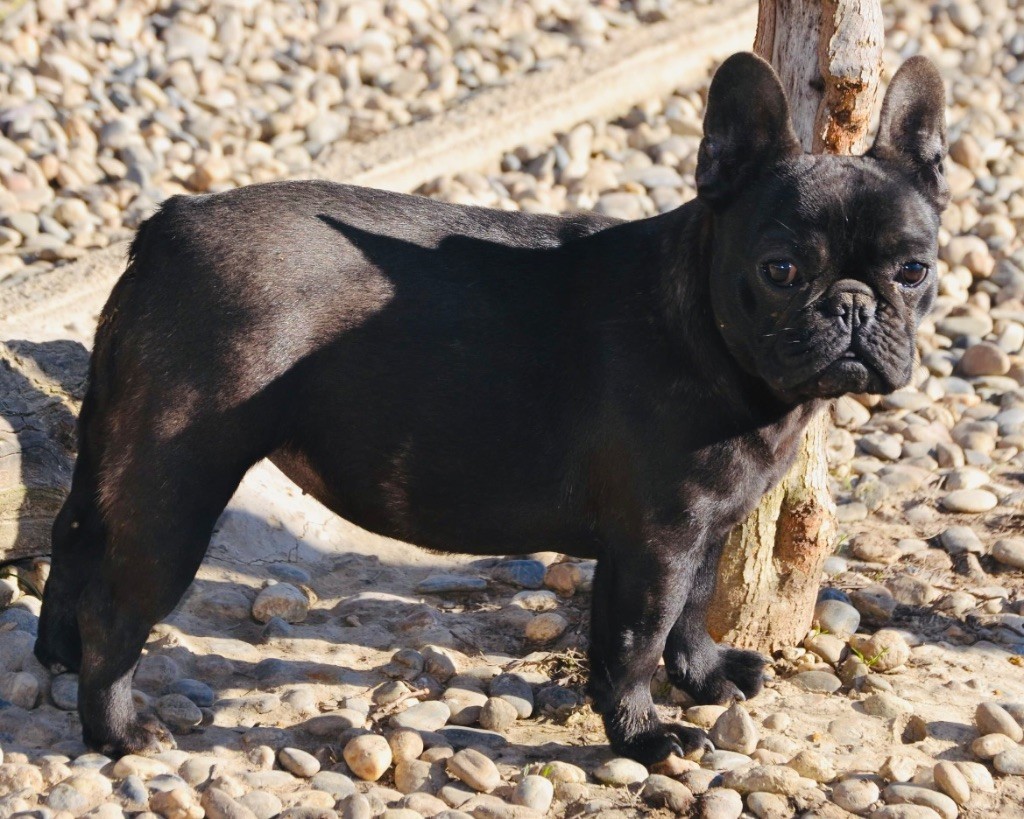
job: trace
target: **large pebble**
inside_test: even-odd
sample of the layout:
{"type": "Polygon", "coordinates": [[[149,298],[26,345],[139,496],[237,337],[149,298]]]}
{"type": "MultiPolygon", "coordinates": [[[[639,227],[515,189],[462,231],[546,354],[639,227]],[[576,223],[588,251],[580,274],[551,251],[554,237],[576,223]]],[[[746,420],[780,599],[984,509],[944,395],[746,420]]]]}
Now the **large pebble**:
{"type": "Polygon", "coordinates": [[[528,640],[538,643],[546,643],[554,641],[564,633],[569,625],[569,621],[562,615],[554,611],[548,611],[536,615],[526,624],[525,635],[528,640]]]}
{"type": "Polygon", "coordinates": [[[441,702],[448,706],[451,712],[449,720],[452,724],[466,726],[472,725],[478,721],[483,706],[487,700],[487,696],[478,689],[458,687],[449,687],[442,696],[441,702]]]}
{"type": "Polygon", "coordinates": [[[955,526],[947,528],[940,536],[939,541],[943,548],[950,554],[955,556],[969,552],[982,555],[985,551],[984,545],[972,528],[965,526],[955,526]]]}
{"type": "Polygon", "coordinates": [[[1000,752],[995,755],[992,760],[994,768],[1000,773],[1019,776],[1024,775],[1024,747],[1016,746],[1000,752]]]}
{"type": "Polygon", "coordinates": [[[710,737],[714,745],[719,748],[749,755],[753,752],[757,745],[759,738],[759,732],[756,725],[744,707],[738,703],[735,703],[717,719],[710,733],[710,737]]]}
{"type": "Polygon", "coordinates": [[[415,590],[420,593],[431,594],[470,593],[486,591],[488,583],[482,577],[454,574],[441,574],[431,576],[421,581],[416,585],[415,590]]]}
{"type": "Polygon", "coordinates": [[[349,795],[355,791],[355,785],[349,777],[339,772],[327,770],[329,771],[320,771],[311,778],[310,785],[313,789],[326,792],[331,795],[334,799],[339,800],[349,795]]]}
{"type": "Polygon", "coordinates": [[[210,686],[200,681],[186,678],[173,682],[167,692],[171,694],[179,694],[185,696],[198,706],[202,708],[208,708],[212,706],[215,698],[214,692],[210,686]]]}
{"type": "Polygon", "coordinates": [[[526,559],[504,560],[492,570],[492,575],[496,580],[526,589],[539,589],[543,586],[546,570],[546,566],[540,560],[526,559]]]}
{"type": "Polygon", "coordinates": [[[308,615],[309,609],[309,600],[305,593],[298,588],[288,583],[275,583],[264,588],[257,596],[252,605],[252,615],[259,622],[266,623],[273,617],[279,617],[289,623],[296,623],[304,621],[308,615]]]}
{"type": "Polygon", "coordinates": [[[1011,361],[1006,353],[995,344],[988,342],[981,342],[968,347],[959,361],[958,369],[961,374],[968,377],[972,377],[992,375],[1005,375],[1009,370],[1011,361]]]}
{"type": "Polygon", "coordinates": [[[971,746],[972,753],[980,759],[990,760],[1002,752],[1015,749],[1018,745],[1011,738],[1002,733],[994,733],[981,736],[972,741],[971,746]]]}
{"type": "Polygon", "coordinates": [[[970,787],[967,779],[955,763],[947,761],[940,761],[933,767],[933,776],[936,785],[959,806],[967,806],[970,800],[970,787]]]}
{"type": "Polygon", "coordinates": [[[421,649],[421,655],[423,659],[423,668],[425,672],[441,682],[446,682],[457,673],[458,669],[455,659],[451,652],[445,647],[428,645],[421,649]]]}
{"type": "Polygon", "coordinates": [[[790,819],[793,815],[788,798],[781,795],[764,792],[755,792],[747,796],[746,802],[750,812],[760,819],[790,819]]]}
{"type": "Polygon", "coordinates": [[[704,754],[700,759],[700,763],[703,767],[717,771],[726,771],[731,770],[749,765],[752,761],[750,756],[730,751],[722,750],[716,750],[704,754]]]}
{"type": "Polygon", "coordinates": [[[438,732],[453,748],[485,748],[491,750],[496,750],[508,746],[508,740],[502,735],[492,731],[460,726],[446,726],[438,732]]]}
{"type": "Polygon", "coordinates": [[[554,795],[554,786],[551,780],[539,775],[527,775],[517,784],[512,793],[511,800],[513,804],[527,807],[545,814],[551,805],[554,795]]]}
{"type": "Polygon", "coordinates": [[[511,673],[496,675],[491,681],[489,687],[489,692],[492,697],[498,697],[504,700],[514,707],[520,719],[527,719],[532,715],[534,707],[534,697],[533,690],[529,683],[517,674],[511,673]]]}
{"type": "Polygon", "coordinates": [[[949,512],[976,514],[990,511],[995,508],[998,503],[998,498],[993,493],[983,489],[963,490],[952,491],[942,499],[941,504],[944,509],[949,512]]]}
{"type": "Polygon", "coordinates": [[[391,717],[390,723],[393,728],[407,728],[419,731],[436,731],[447,723],[451,715],[451,710],[445,703],[438,701],[427,701],[415,705],[391,717]]]}
{"type": "Polygon", "coordinates": [[[377,781],[390,766],[392,759],[392,752],[387,740],[383,736],[372,734],[365,734],[351,739],[345,747],[343,754],[346,763],[356,776],[366,781],[377,781]]]}
{"type": "Polygon", "coordinates": [[[73,711],[77,710],[78,690],[78,675],[73,673],[64,673],[55,676],[51,682],[50,691],[50,697],[56,707],[66,711],[73,711]]]}
{"type": "Polygon", "coordinates": [[[436,793],[447,781],[443,768],[439,763],[433,763],[418,759],[402,759],[396,763],[394,774],[395,787],[404,794],[416,792],[436,793]]]}
{"type": "Polygon", "coordinates": [[[112,773],[115,778],[119,779],[134,775],[146,781],[160,775],[172,773],[171,769],[164,762],[154,759],[137,755],[124,755],[113,765],[112,773]]]}
{"type": "Polygon", "coordinates": [[[200,803],[205,812],[206,819],[255,819],[255,814],[248,808],[238,802],[225,791],[215,787],[208,787],[203,793],[200,803]]]}
{"type": "Polygon", "coordinates": [[[700,819],[738,819],[743,811],[743,798],[737,791],[726,788],[714,788],[705,792],[700,802],[700,819]]]}
{"type": "Polygon", "coordinates": [[[807,691],[825,693],[832,693],[839,690],[843,684],[836,675],[829,672],[818,670],[811,670],[798,673],[789,679],[791,683],[807,691]]]}
{"type": "Polygon", "coordinates": [[[870,636],[854,634],[850,640],[850,646],[857,651],[864,657],[872,671],[879,672],[887,672],[900,668],[906,664],[910,657],[910,648],[906,641],[900,633],[891,629],[882,629],[870,636]]]}
{"type": "Polygon", "coordinates": [[[176,788],[168,791],[157,791],[149,798],[149,809],[165,819],[203,819],[205,815],[205,810],[187,788],[176,788]]]}
{"type": "Polygon", "coordinates": [[[555,760],[545,763],[538,763],[528,769],[530,773],[538,774],[549,780],[556,785],[567,783],[580,784],[585,783],[587,779],[587,774],[582,768],[561,760],[555,760]]]}
{"type": "Polygon", "coordinates": [[[644,781],[649,775],[646,767],[634,760],[623,757],[616,757],[603,763],[594,770],[593,774],[595,779],[603,784],[615,786],[626,786],[644,781]]]}
{"type": "Polygon", "coordinates": [[[454,754],[447,762],[447,770],[449,774],[461,781],[478,792],[489,793],[495,789],[501,782],[500,774],[494,763],[487,757],[475,749],[467,748],[454,754]]]}
{"type": "Polygon", "coordinates": [[[995,560],[1005,565],[1018,569],[1024,569],[1024,539],[1018,538],[1009,538],[996,541],[992,549],[992,555],[995,560]]]}
{"type": "Polygon", "coordinates": [[[514,706],[504,698],[491,696],[487,699],[480,711],[479,722],[482,727],[499,733],[507,730],[515,723],[519,716],[514,706]]]}
{"type": "Polygon", "coordinates": [[[26,672],[14,672],[0,675],[0,698],[24,709],[34,709],[39,702],[40,696],[40,685],[35,676],[26,672]]]}
{"type": "Polygon", "coordinates": [[[799,786],[800,776],[794,769],[784,765],[756,765],[751,767],[734,769],[723,774],[723,786],[737,791],[743,794],[759,791],[788,795],[794,794],[799,786]]]}
{"type": "Polygon", "coordinates": [[[573,595],[582,582],[582,573],[578,564],[568,562],[566,563],[557,563],[548,567],[545,576],[544,585],[558,594],[565,596],[573,595]]]}
{"type": "Polygon", "coordinates": [[[879,800],[880,796],[880,790],[877,784],[871,780],[866,778],[855,777],[843,780],[832,788],[832,801],[842,808],[852,813],[862,813],[879,800]]]}
{"type": "Polygon", "coordinates": [[[278,760],[283,768],[296,775],[303,778],[311,778],[319,772],[321,767],[319,760],[311,754],[300,749],[287,747],[280,750],[278,754],[278,760]]]}
{"type": "Polygon", "coordinates": [[[911,780],[917,770],[917,762],[911,757],[900,755],[889,755],[883,763],[879,771],[880,774],[883,778],[892,782],[906,782],[911,780]]]}
{"type": "Polygon", "coordinates": [[[424,751],[424,742],[419,732],[408,728],[403,728],[392,732],[388,737],[388,742],[393,754],[394,760],[417,759],[424,751]]]}
{"type": "Polygon", "coordinates": [[[832,761],[829,757],[814,749],[804,749],[795,755],[787,764],[795,770],[802,776],[820,783],[827,783],[836,778],[836,768],[832,761]]]}
{"type": "Polygon", "coordinates": [[[911,705],[895,694],[887,691],[880,691],[870,695],[862,701],[862,706],[867,714],[885,719],[894,719],[909,713],[912,711],[911,705]]]}
{"type": "Polygon", "coordinates": [[[1024,731],[1014,718],[999,704],[991,702],[985,702],[978,705],[975,712],[975,721],[981,735],[992,734],[1003,734],[1018,743],[1024,740],[1024,731]]]}
{"type": "Polygon", "coordinates": [[[238,798],[239,803],[253,812],[257,819],[272,819],[283,811],[283,805],[281,799],[274,794],[264,791],[252,791],[238,798]]]}
{"type": "Polygon", "coordinates": [[[169,694],[160,698],[156,704],[156,709],[160,718],[168,727],[177,732],[186,732],[190,731],[202,722],[203,716],[202,712],[196,704],[186,696],[179,694],[169,694]]]}
{"type": "Polygon", "coordinates": [[[511,605],[520,607],[529,611],[541,612],[555,610],[559,605],[557,597],[554,592],[547,590],[539,590],[535,591],[526,591],[520,592],[513,596],[511,601],[511,605]]]}
{"type": "Polygon", "coordinates": [[[692,792],[683,784],[667,776],[652,773],[644,782],[641,797],[649,804],[655,807],[665,807],[677,815],[688,815],[691,811],[695,801],[692,792]]]}
{"type": "Polygon", "coordinates": [[[101,804],[113,792],[112,784],[109,779],[93,773],[86,773],[73,776],[55,786],[47,797],[47,806],[56,811],[67,811],[77,816],[86,813],[101,804]]]}
{"type": "Polygon", "coordinates": [[[933,810],[945,819],[954,819],[958,816],[959,810],[956,803],[947,795],[931,789],[907,784],[895,784],[887,786],[881,795],[887,804],[909,804],[925,806],[933,810]]]}
{"type": "Polygon", "coordinates": [[[992,776],[988,768],[984,765],[980,763],[971,761],[957,761],[953,763],[964,776],[971,790],[987,793],[993,792],[995,788],[995,784],[992,776]]]}

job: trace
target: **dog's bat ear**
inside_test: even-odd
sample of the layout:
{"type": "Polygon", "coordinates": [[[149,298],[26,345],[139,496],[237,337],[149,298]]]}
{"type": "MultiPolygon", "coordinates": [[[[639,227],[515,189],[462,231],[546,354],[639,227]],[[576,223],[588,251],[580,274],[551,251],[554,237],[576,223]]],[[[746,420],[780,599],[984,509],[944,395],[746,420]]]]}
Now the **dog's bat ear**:
{"type": "Polygon", "coordinates": [[[704,136],[700,145],[696,175],[698,197],[713,207],[725,204],[742,185],[757,176],[764,168],[785,157],[801,153],[802,149],[791,122],[789,107],[781,82],[770,64],[752,53],[738,53],[728,58],[717,70],[710,86],[704,122],[704,136]]]}
{"type": "Polygon", "coordinates": [[[884,97],[877,136],[867,155],[879,159],[894,162],[903,168],[940,211],[949,202],[949,190],[943,172],[943,161],[947,152],[947,141],[945,124],[945,89],[940,74],[931,61],[922,56],[914,56],[907,60],[894,75],[884,97]]]}

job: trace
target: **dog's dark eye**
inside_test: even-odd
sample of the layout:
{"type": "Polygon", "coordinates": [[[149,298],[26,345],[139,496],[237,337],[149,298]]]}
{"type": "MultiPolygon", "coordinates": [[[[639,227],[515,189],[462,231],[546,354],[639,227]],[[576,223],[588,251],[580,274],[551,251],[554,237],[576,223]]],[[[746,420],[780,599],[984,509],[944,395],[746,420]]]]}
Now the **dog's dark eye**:
{"type": "Polygon", "coordinates": [[[798,275],[798,270],[795,264],[787,261],[770,261],[762,264],[761,269],[762,274],[773,284],[780,287],[788,287],[796,282],[798,275]]]}
{"type": "Polygon", "coordinates": [[[929,266],[923,263],[917,262],[909,262],[902,264],[897,274],[896,279],[899,283],[905,286],[912,287],[918,285],[927,278],[929,271],[929,266]]]}

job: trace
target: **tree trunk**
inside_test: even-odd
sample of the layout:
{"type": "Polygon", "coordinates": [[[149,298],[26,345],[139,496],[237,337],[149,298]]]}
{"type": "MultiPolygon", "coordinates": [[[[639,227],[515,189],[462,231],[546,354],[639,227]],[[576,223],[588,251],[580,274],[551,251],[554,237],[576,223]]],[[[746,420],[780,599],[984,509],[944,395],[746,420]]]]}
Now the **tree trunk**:
{"type": "MultiPolygon", "coordinates": [[[[780,484],[765,496],[758,508],[730,536],[719,567],[717,593],[707,619],[712,637],[739,646],[768,652],[801,642],[810,626],[824,560],[834,549],[836,534],[834,507],[829,490],[825,446],[829,425],[828,413],[822,412],[809,423],[796,463],[780,484]]],[[[773,64],[789,97],[795,130],[807,151],[846,154],[861,149],[874,106],[881,72],[884,30],[880,0],[761,0],[754,50],[773,64]]]]}
{"type": "Polygon", "coordinates": [[[50,527],[69,489],[75,446],[75,423],[84,389],[88,364],[88,353],[80,343],[64,340],[40,343],[13,341],[0,342],[0,563],[50,553],[50,527]]]}

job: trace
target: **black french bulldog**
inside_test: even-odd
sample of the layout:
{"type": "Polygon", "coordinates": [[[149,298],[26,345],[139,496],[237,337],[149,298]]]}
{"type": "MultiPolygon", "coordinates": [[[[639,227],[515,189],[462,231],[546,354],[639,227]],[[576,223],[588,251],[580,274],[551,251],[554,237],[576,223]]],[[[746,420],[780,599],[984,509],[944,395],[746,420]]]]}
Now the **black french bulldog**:
{"type": "Polygon", "coordinates": [[[595,559],[589,689],[615,752],[649,763],[709,744],[701,730],[659,722],[648,686],[662,655],[671,681],[701,703],[751,697],[761,689],[764,657],[714,644],[704,628],[723,539],[790,465],[807,421],[827,399],[849,392],[887,393],[908,383],[913,368],[915,327],[934,302],[938,217],[948,197],[941,170],[945,147],[943,84],[926,59],[909,59],[888,87],[875,144],[864,157],[806,156],[794,134],[783,89],[768,63],[741,53],[723,63],[711,85],[697,171],[698,198],[670,213],[630,223],[583,213],[565,218],[455,206],[422,198],[320,182],[268,183],[214,195],[172,198],[138,231],[123,275],[102,312],[80,424],[80,449],[70,494],[54,525],[52,573],[46,588],[36,652],[43,664],[80,671],[79,707],[86,743],[110,753],[139,752],[168,737],[161,726],[138,719],[131,698],[132,675],[151,628],[177,605],[203,559],[213,526],[247,469],[265,457],[326,506],[368,530],[434,549],[470,553],[526,553],[555,544],[565,553],[595,559]]]}

